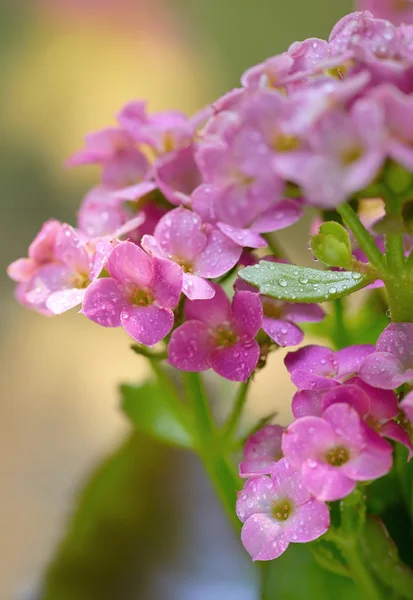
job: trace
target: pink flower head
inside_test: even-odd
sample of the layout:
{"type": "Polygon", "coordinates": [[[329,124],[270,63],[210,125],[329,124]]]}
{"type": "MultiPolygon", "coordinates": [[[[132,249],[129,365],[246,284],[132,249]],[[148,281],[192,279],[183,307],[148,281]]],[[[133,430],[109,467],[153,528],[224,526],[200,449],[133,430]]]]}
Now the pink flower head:
{"type": "Polygon", "coordinates": [[[351,346],[343,349],[336,352],[326,347],[315,345],[308,345],[294,352],[289,352],[285,359],[285,364],[293,382],[299,390],[312,390],[333,387],[337,382],[341,382],[357,374],[364,359],[375,350],[373,345],[365,345],[351,346]]]}
{"type": "Polygon", "coordinates": [[[358,10],[363,10],[370,11],[376,18],[385,19],[397,25],[404,23],[413,23],[413,0],[358,0],[357,5],[358,10]]]}
{"type": "Polygon", "coordinates": [[[360,367],[360,376],[364,381],[372,386],[383,389],[394,389],[404,383],[413,381],[413,323],[391,323],[383,332],[380,336],[377,342],[375,351],[365,358],[360,367]]]}
{"type": "Polygon", "coordinates": [[[241,539],[244,546],[254,560],[272,560],[280,556],[288,547],[290,542],[301,543],[313,541],[325,533],[330,525],[330,513],[326,504],[313,498],[304,485],[302,475],[293,469],[287,460],[283,458],[274,467],[271,477],[264,476],[256,476],[249,479],[238,496],[236,507],[238,518],[244,523],[241,534],[241,539]]]}
{"type": "Polygon", "coordinates": [[[73,155],[66,163],[68,167],[83,165],[97,164],[102,166],[102,181],[104,185],[113,188],[121,188],[145,179],[149,172],[149,164],[144,154],[138,149],[134,140],[128,133],[119,128],[107,128],[86,136],[86,148],[73,155]]]}
{"type": "Polygon", "coordinates": [[[376,433],[384,437],[400,443],[408,449],[410,459],[413,454],[413,447],[409,436],[402,426],[393,420],[398,414],[399,410],[397,396],[394,391],[378,389],[370,386],[364,382],[359,378],[352,378],[345,383],[333,388],[324,394],[321,404],[320,416],[330,405],[338,403],[346,403],[353,407],[359,414],[372,431],[368,430],[373,440],[376,433]]]}
{"type": "Polygon", "coordinates": [[[182,287],[182,272],[178,265],[170,261],[148,255],[139,246],[127,241],[121,243],[114,248],[107,261],[106,268],[110,276],[97,280],[87,289],[83,302],[82,312],[91,320],[105,327],[117,327],[122,326],[129,335],[141,344],[152,346],[164,338],[172,329],[174,322],[174,314],[172,310],[178,303],[182,287]]]}
{"type": "Polygon", "coordinates": [[[180,112],[175,110],[164,111],[148,115],[146,109],[146,102],[139,100],[128,103],[118,114],[118,120],[120,124],[137,142],[148,145],[154,152],[158,156],[170,153],[176,150],[184,148],[188,146],[193,142],[196,130],[210,113],[209,109],[201,111],[191,118],[180,112]]]}
{"type": "Polygon", "coordinates": [[[282,449],[285,457],[302,474],[305,487],[319,500],[332,501],[340,499],[351,493],[358,481],[365,481],[383,476],[390,470],[392,463],[392,448],[389,443],[377,436],[372,439],[366,426],[355,409],[346,402],[329,405],[321,417],[310,416],[299,418],[289,426],[283,436],[282,449]]]}
{"type": "Polygon", "coordinates": [[[254,339],[261,326],[262,320],[262,307],[257,295],[249,292],[236,292],[231,305],[230,301],[221,287],[214,283],[215,294],[212,299],[187,301],[185,305],[185,316],[187,321],[173,332],[168,348],[169,363],[175,367],[184,371],[197,372],[211,368],[220,375],[232,381],[246,381],[254,370],[258,362],[260,354],[260,348],[258,342],[254,339]]]}
{"type": "Polygon", "coordinates": [[[16,292],[18,300],[24,305],[45,315],[60,314],[72,308],[81,303],[87,286],[98,277],[105,263],[108,254],[112,248],[111,242],[107,240],[96,240],[94,244],[82,237],[81,233],[66,224],[62,224],[56,221],[50,221],[44,225],[41,231],[29,248],[29,258],[16,261],[9,266],[8,272],[11,278],[19,282],[16,292]]]}
{"type": "Polygon", "coordinates": [[[310,148],[309,152],[286,154],[282,162],[277,158],[277,169],[279,173],[293,181],[302,187],[304,197],[311,204],[323,207],[335,207],[349,198],[354,192],[362,189],[371,183],[380,170],[385,159],[383,112],[379,104],[371,99],[360,99],[352,106],[351,111],[331,110],[324,113],[307,138],[310,148]]]}
{"type": "Polygon", "coordinates": [[[241,477],[248,477],[255,475],[269,474],[273,471],[275,463],[282,458],[281,441],[282,435],[284,428],[278,425],[266,425],[249,437],[244,447],[244,458],[239,467],[239,473],[241,477]]]}
{"type": "Polygon", "coordinates": [[[190,300],[212,298],[215,292],[213,286],[205,280],[221,276],[235,266],[241,254],[241,248],[235,244],[231,240],[215,227],[207,225],[203,225],[200,217],[189,209],[178,208],[169,212],[161,218],[154,231],[154,236],[143,236],[142,243],[144,249],[156,256],[170,259],[180,265],[183,271],[183,291],[190,300]]]}
{"type": "Polygon", "coordinates": [[[202,178],[194,156],[194,145],[190,145],[160,158],[154,163],[155,174],[155,178],[157,185],[166,198],[174,205],[189,205],[192,192],[202,183],[202,178]]]}

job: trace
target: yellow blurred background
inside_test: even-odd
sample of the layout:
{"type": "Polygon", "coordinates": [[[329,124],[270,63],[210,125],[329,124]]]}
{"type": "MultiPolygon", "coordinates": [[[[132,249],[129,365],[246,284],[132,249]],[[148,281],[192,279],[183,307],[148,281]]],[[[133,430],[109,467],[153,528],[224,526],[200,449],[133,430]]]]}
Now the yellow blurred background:
{"type": "MultiPolygon", "coordinates": [[[[238,84],[241,71],[288,46],[292,41],[310,36],[325,37],[336,20],[352,8],[349,0],[68,0],[0,0],[1,91],[0,96],[0,166],[1,324],[0,347],[1,372],[0,439],[0,599],[40,600],[43,572],[62,534],[82,484],[100,461],[120,444],[130,428],[118,407],[117,385],[122,381],[139,381],[146,376],[146,365],[129,350],[129,340],[122,331],[101,329],[74,312],[48,320],[17,305],[12,298],[13,284],[3,275],[7,264],[27,252],[27,247],[45,219],[52,216],[73,223],[80,200],[99,175],[92,169],[67,171],[61,166],[68,156],[82,146],[84,134],[112,122],[114,113],[132,98],[147,98],[151,109],[177,108],[190,113],[238,84]]],[[[215,500],[195,460],[151,446],[160,487],[157,492],[167,499],[166,505],[177,507],[173,534],[179,542],[167,558],[162,551],[166,539],[154,532],[153,557],[162,556],[161,565],[140,567],[140,581],[131,582],[127,591],[109,597],[187,600],[255,599],[254,583],[245,558],[226,529],[215,500]],[[185,501],[179,499],[180,489],[185,493],[185,501]]],[[[291,386],[282,364],[283,352],[278,352],[252,386],[246,420],[252,421],[269,412],[278,411],[280,422],[288,423],[291,386]]],[[[306,248],[306,222],[279,236],[292,257],[302,262],[306,248]]],[[[69,593],[50,600],[94,600],[93,595],[77,596],[69,593]]],[[[167,529],[173,519],[164,516],[167,529]]],[[[224,413],[230,406],[217,406],[224,413]]]]}

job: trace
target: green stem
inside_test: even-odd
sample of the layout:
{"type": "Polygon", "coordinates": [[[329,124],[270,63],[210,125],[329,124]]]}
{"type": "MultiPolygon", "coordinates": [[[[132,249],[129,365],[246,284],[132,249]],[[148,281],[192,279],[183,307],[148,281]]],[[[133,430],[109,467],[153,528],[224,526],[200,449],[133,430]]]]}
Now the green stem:
{"type": "Polygon", "coordinates": [[[360,248],[364,251],[372,265],[381,273],[385,272],[386,263],[383,255],[378,248],[374,239],[361,222],[357,214],[350,205],[349,203],[344,203],[337,208],[337,209],[345,224],[352,232],[360,248]]]}
{"type": "Polygon", "coordinates": [[[240,419],[246,402],[249,386],[251,379],[250,379],[245,383],[241,383],[238,389],[233,408],[222,430],[222,437],[227,440],[231,440],[239,424],[240,419]]]}
{"type": "Polygon", "coordinates": [[[376,584],[376,580],[369,570],[365,563],[364,558],[358,547],[357,540],[353,538],[353,540],[342,541],[340,544],[340,549],[350,570],[352,578],[356,584],[363,593],[363,597],[367,600],[384,600],[380,590],[376,584]]]}
{"type": "Polygon", "coordinates": [[[225,509],[230,519],[239,532],[241,525],[236,516],[235,507],[237,492],[240,482],[235,469],[229,458],[225,456],[219,440],[210,408],[209,400],[200,375],[196,373],[184,373],[185,387],[188,399],[192,407],[194,422],[199,449],[199,455],[225,509]]]}
{"type": "Polygon", "coordinates": [[[276,239],[273,234],[264,234],[263,236],[267,242],[268,247],[273,255],[277,258],[282,258],[290,262],[286,253],[281,247],[278,243],[276,239]]]}
{"type": "MultiPolygon", "coordinates": [[[[400,274],[404,271],[405,265],[405,261],[403,241],[403,235],[399,233],[395,234],[388,234],[385,236],[386,242],[386,256],[388,271],[391,274],[400,274]]],[[[398,198],[393,196],[389,190],[385,188],[383,192],[383,196],[385,199],[386,214],[390,217],[398,220],[402,223],[402,203],[398,198]]]]}
{"type": "Polygon", "coordinates": [[[343,299],[338,299],[333,302],[334,310],[334,327],[331,333],[331,339],[334,344],[336,349],[339,350],[351,344],[344,317],[344,308],[343,299]]]}
{"type": "Polygon", "coordinates": [[[131,349],[137,354],[143,356],[151,360],[156,360],[158,361],[167,359],[168,355],[166,351],[160,352],[155,352],[148,349],[147,347],[136,344],[132,344],[131,349]]]}

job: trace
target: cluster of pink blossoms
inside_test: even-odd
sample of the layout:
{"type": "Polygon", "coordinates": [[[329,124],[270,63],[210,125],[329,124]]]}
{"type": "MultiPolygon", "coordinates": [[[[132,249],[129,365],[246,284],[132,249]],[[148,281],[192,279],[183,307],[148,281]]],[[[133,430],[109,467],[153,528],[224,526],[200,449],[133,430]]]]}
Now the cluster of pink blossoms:
{"type": "MultiPolygon", "coordinates": [[[[334,26],[328,41],[314,38],[292,44],[287,51],[249,69],[241,78],[242,84],[190,119],[176,111],[148,114],[144,101],[130,102],[118,113],[116,126],[86,136],[86,148],[70,158],[69,166],[94,164],[101,166],[101,182],[82,199],[76,228],[52,220],[46,223],[30,246],[28,256],[9,265],[9,276],[17,282],[17,298],[22,304],[47,315],[59,314],[81,303],[81,313],[103,327],[122,327],[138,343],[149,347],[163,341],[167,348],[169,363],[180,370],[197,372],[211,369],[228,380],[245,382],[263,364],[270,349],[300,344],[304,334],[296,323],[323,320],[324,312],[318,305],[289,303],[267,297],[236,277],[239,268],[256,263],[267,244],[267,235],[298,222],[306,205],[332,210],[380,178],[385,165],[396,163],[413,172],[413,25],[394,25],[365,11],[347,15],[334,26]],[[233,283],[232,301],[227,295],[228,284],[233,283]]],[[[392,439],[413,451],[405,425],[413,416],[412,393],[399,404],[395,389],[403,383],[413,383],[413,324],[392,324],[384,332],[375,347],[359,346],[337,352],[313,345],[288,355],[285,363],[298,390],[293,399],[294,422],[286,428],[268,425],[248,441],[239,474],[249,478],[237,501],[237,514],[244,523],[242,541],[254,559],[267,560],[279,556],[291,542],[307,542],[320,536],[330,527],[328,503],[349,495],[358,482],[383,477],[392,467],[392,439]]],[[[265,259],[281,261],[272,255],[265,259]]]]}

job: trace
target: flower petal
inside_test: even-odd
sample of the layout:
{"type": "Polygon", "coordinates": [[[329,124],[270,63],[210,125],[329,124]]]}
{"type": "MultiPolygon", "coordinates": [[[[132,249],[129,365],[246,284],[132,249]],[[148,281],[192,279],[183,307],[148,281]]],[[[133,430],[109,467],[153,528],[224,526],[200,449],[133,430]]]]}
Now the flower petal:
{"type": "Polygon", "coordinates": [[[330,512],[326,504],[315,499],[312,499],[297,507],[296,511],[287,521],[285,525],[285,536],[292,542],[299,542],[303,543],[313,541],[325,533],[329,529],[330,523],[330,512]]]}
{"type": "Polygon", "coordinates": [[[61,314],[82,303],[86,292],[86,289],[71,288],[71,289],[60,290],[53,293],[49,296],[46,302],[46,307],[54,314],[61,314]]]}
{"type": "Polygon", "coordinates": [[[298,419],[289,425],[282,439],[282,448],[284,455],[294,468],[299,469],[309,459],[317,460],[324,452],[333,446],[336,440],[335,434],[329,423],[320,417],[310,416],[306,416],[298,419]]]}
{"type": "Polygon", "coordinates": [[[202,277],[211,278],[218,277],[226,273],[234,267],[238,261],[242,252],[242,248],[236,244],[219,230],[215,227],[210,227],[207,231],[207,240],[204,248],[195,258],[193,264],[194,272],[202,277]]]}
{"type": "Polygon", "coordinates": [[[100,325],[106,327],[117,327],[121,326],[120,316],[123,309],[129,304],[123,293],[122,288],[113,278],[103,278],[95,281],[87,288],[83,302],[81,312],[90,319],[100,325]]]}
{"type": "Polygon", "coordinates": [[[221,325],[230,321],[231,311],[230,301],[221,286],[211,283],[215,291],[215,294],[213,298],[206,300],[199,300],[187,301],[185,304],[185,316],[187,320],[197,320],[201,321],[213,329],[214,329],[221,325]]]}
{"type": "Polygon", "coordinates": [[[239,519],[244,522],[254,514],[261,513],[270,513],[272,504],[278,498],[277,483],[269,477],[263,475],[252,477],[247,480],[242,490],[238,493],[236,505],[236,512],[239,519]]]}
{"type": "Polygon", "coordinates": [[[406,370],[403,364],[395,355],[388,352],[376,352],[366,357],[361,366],[359,374],[362,380],[374,387],[385,389],[393,390],[403,383],[413,380],[413,369],[406,370]]]}
{"type": "Polygon", "coordinates": [[[164,308],[173,308],[178,304],[182,289],[182,270],[180,266],[169,260],[156,257],[152,257],[153,276],[152,289],[156,302],[164,308]]]}
{"type": "Polygon", "coordinates": [[[304,335],[301,329],[296,325],[286,320],[273,318],[264,316],[262,324],[262,328],[267,334],[271,338],[281,347],[293,346],[302,342],[304,335]]]}
{"type": "Polygon", "coordinates": [[[121,323],[127,333],[139,343],[148,346],[152,346],[160,341],[169,333],[173,326],[174,322],[174,313],[170,310],[152,305],[146,306],[129,305],[121,312],[121,323]]]}
{"type": "Polygon", "coordinates": [[[381,435],[387,438],[397,442],[403,445],[407,448],[409,455],[408,460],[412,459],[413,453],[413,446],[409,434],[405,431],[401,425],[392,420],[389,421],[389,422],[383,425],[380,431],[381,435]]]}
{"type": "Polygon", "coordinates": [[[161,218],[155,229],[155,236],[159,244],[168,255],[172,255],[182,260],[192,261],[197,254],[202,251],[208,238],[202,229],[202,222],[200,218],[197,214],[190,210],[180,207],[169,212],[161,218]]]}
{"type": "Polygon", "coordinates": [[[253,514],[245,523],[241,532],[241,540],[244,546],[251,556],[253,560],[272,560],[278,557],[288,548],[289,542],[283,531],[283,526],[278,522],[263,514],[253,514]]]}
{"type": "Polygon", "coordinates": [[[363,345],[353,345],[338,351],[335,355],[335,358],[337,362],[338,377],[340,381],[354,374],[357,374],[364,359],[374,351],[374,346],[369,344],[363,345]]]}
{"type": "Polygon", "coordinates": [[[135,284],[141,289],[150,288],[153,280],[153,269],[151,259],[142,249],[132,242],[124,241],[117,245],[113,250],[109,257],[107,264],[107,268],[111,276],[115,279],[124,284],[135,284]]]}
{"type": "Polygon", "coordinates": [[[209,358],[210,353],[214,347],[214,343],[211,337],[207,326],[199,321],[187,321],[173,332],[168,347],[168,362],[173,366],[183,371],[198,372],[210,369],[209,358]]]}
{"type": "Polygon", "coordinates": [[[210,365],[216,373],[232,381],[236,381],[245,382],[250,376],[257,365],[260,354],[260,348],[255,339],[242,342],[238,342],[230,346],[217,348],[212,351],[209,359],[210,365]]]}
{"type": "Polygon", "coordinates": [[[224,234],[236,244],[242,247],[259,248],[267,246],[266,240],[259,234],[249,229],[237,228],[227,224],[218,221],[217,225],[220,230],[224,234]]]}
{"type": "Polygon", "coordinates": [[[325,316],[325,312],[320,306],[316,304],[306,303],[286,303],[284,308],[283,315],[285,319],[294,323],[297,322],[319,322],[323,320],[325,316]]]}
{"type": "Polygon", "coordinates": [[[182,290],[185,295],[191,300],[198,300],[209,299],[213,298],[215,294],[215,290],[212,284],[207,281],[201,277],[193,274],[187,273],[183,273],[183,279],[182,290]]]}
{"type": "Polygon", "coordinates": [[[352,492],[356,485],[356,483],[342,472],[341,468],[331,466],[324,463],[310,460],[302,465],[302,472],[304,484],[316,499],[322,501],[333,501],[338,500],[347,496],[352,492]]]}
{"type": "Polygon", "coordinates": [[[262,305],[260,300],[258,294],[246,291],[236,291],[232,303],[232,318],[231,320],[234,331],[240,336],[247,336],[253,338],[258,332],[261,327],[263,312],[262,305]]]}

